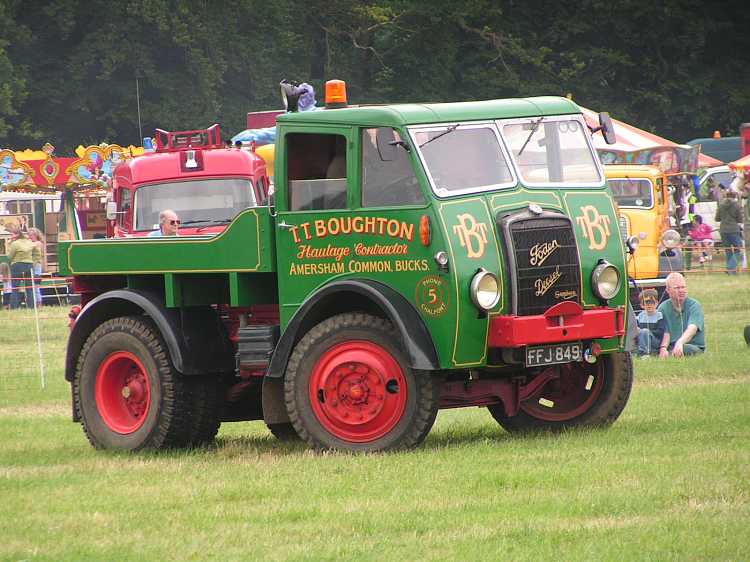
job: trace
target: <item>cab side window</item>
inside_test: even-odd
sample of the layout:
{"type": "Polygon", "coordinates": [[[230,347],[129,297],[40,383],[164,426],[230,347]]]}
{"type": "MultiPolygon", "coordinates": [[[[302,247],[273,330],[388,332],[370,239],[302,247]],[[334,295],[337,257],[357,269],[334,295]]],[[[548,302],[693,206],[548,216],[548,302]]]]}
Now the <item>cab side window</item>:
{"type": "Polygon", "coordinates": [[[126,219],[130,214],[132,195],[132,191],[126,188],[120,189],[120,202],[119,209],[120,213],[118,213],[117,218],[117,222],[119,226],[124,227],[126,219]]]}
{"type": "Polygon", "coordinates": [[[347,207],[347,178],[346,139],[343,135],[331,134],[290,133],[286,135],[288,192],[289,209],[293,211],[342,209],[347,207]]]}
{"type": "MultiPolygon", "coordinates": [[[[378,129],[372,128],[363,130],[361,139],[362,151],[362,207],[394,206],[424,204],[424,199],[418,181],[415,175],[409,155],[403,145],[397,144],[390,145],[387,158],[382,154],[377,145],[378,129]]],[[[389,135],[393,138],[395,143],[401,143],[401,138],[397,131],[389,131],[389,135]]]]}

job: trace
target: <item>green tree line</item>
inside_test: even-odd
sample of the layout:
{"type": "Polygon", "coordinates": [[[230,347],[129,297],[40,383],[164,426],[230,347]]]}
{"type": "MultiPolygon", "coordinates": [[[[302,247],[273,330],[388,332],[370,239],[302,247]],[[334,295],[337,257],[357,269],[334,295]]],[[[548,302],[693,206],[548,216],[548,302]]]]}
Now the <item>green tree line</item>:
{"type": "Polygon", "coordinates": [[[544,95],[571,95],[578,103],[679,142],[721,131],[725,135],[736,135],[740,123],[750,120],[750,8],[745,2],[706,2],[699,0],[581,0],[577,2],[465,0],[377,0],[309,2],[242,0],[130,0],[124,3],[99,0],[0,0],[0,148],[37,148],[49,140],[63,154],[78,145],[105,142],[137,144],[157,127],[169,130],[203,128],[218,121],[226,137],[245,128],[246,112],[281,108],[277,84],[283,79],[311,82],[321,99],[324,80],[335,78],[346,80],[350,103],[433,102],[544,95]]]}

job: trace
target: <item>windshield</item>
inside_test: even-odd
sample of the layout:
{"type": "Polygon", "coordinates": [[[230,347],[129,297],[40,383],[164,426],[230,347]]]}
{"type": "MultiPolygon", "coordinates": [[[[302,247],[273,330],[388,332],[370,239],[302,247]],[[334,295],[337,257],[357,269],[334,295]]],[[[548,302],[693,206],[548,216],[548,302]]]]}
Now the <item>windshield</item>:
{"type": "Polygon", "coordinates": [[[449,195],[495,189],[515,185],[515,181],[506,152],[503,147],[494,124],[476,125],[452,125],[414,129],[410,133],[435,191],[440,195],[449,195]]]}
{"type": "Polygon", "coordinates": [[[622,179],[609,179],[608,182],[610,186],[614,197],[619,207],[649,208],[653,207],[653,189],[651,181],[647,179],[636,179],[624,178],[622,179]]]}
{"type": "Polygon", "coordinates": [[[159,212],[169,209],[175,211],[183,223],[214,222],[227,222],[244,209],[256,205],[255,194],[250,180],[237,178],[209,179],[199,179],[142,186],[137,189],[135,201],[135,230],[147,230],[159,228],[159,212]]]}
{"type": "Polygon", "coordinates": [[[577,116],[547,116],[519,121],[498,121],[503,136],[511,151],[515,165],[524,183],[536,186],[568,184],[574,185],[589,184],[600,184],[602,180],[597,160],[587,137],[590,133],[577,116]]]}

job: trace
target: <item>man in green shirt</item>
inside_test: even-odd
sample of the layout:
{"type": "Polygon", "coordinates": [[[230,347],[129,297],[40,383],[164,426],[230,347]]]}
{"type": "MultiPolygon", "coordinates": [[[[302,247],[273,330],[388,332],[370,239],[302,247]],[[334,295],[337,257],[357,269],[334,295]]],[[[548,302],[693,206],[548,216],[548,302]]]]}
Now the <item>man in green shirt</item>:
{"type": "Polygon", "coordinates": [[[670,354],[675,357],[680,357],[698,354],[705,352],[705,342],[704,319],[702,308],[699,302],[687,296],[687,288],[684,276],[676,272],[671,272],[666,279],[666,290],[670,299],[663,302],[658,309],[662,314],[667,324],[669,336],[669,343],[662,342],[659,352],[660,357],[668,357],[670,354]]]}

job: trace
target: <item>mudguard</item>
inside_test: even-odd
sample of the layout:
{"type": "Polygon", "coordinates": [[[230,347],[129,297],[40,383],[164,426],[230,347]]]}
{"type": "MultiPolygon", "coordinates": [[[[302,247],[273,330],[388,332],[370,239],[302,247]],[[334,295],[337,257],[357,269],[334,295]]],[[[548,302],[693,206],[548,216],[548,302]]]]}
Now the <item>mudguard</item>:
{"type": "Polygon", "coordinates": [[[385,315],[394,326],[401,340],[411,368],[419,370],[435,370],[440,368],[437,353],[430,334],[416,309],[399,293],[384,284],[370,280],[354,280],[350,279],[331,283],[317,291],[304,302],[287,326],[277,345],[270,363],[267,376],[274,378],[283,377],[288,359],[294,346],[313,326],[332,315],[355,310],[378,311],[385,315]]]}
{"type": "Polygon", "coordinates": [[[230,372],[234,370],[234,353],[224,328],[215,310],[210,307],[190,307],[178,309],[169,309],[164,306],[161,298],[151,292],[125,289],[119,289],[104,293],[91,300],[80,312],[73,327],[68,342],[65,366],[65,377],[69,382],[73,379],[79,354],[87,338],[101,323],[116,317],[145,314],[151,318],[160,332],[168,349],[173,365],[183,375],[195,375],[230,372]]]}

